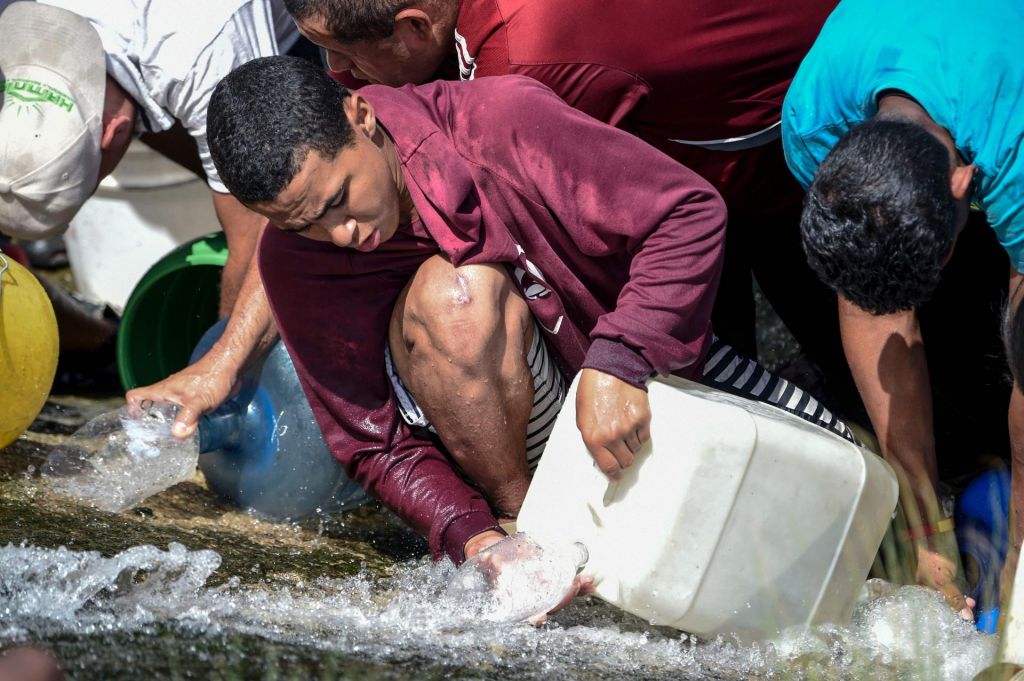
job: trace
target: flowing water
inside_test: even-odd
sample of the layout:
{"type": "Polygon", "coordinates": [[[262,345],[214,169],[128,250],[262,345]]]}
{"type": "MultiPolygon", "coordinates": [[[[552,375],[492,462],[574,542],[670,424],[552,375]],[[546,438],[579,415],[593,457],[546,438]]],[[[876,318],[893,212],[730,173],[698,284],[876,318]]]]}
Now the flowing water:
{"type": "Polygon", "coordinates": [[[372,506],[299,524],[272,524],[231,509],[206,489],[200,475],[117,515],[52,494],[37,472],[49,454],[75,426],[117,404],[53,399],[31,431],[0,453],[0,647],[35,643],[54,651],[72,680],[175,679],[269,680],[497,678],[532,679],[877,679],[968,680],[993,660],[998,642],[958,619],[934,592],[871,581],[849,625],[786,633],[775,641],[753,645],[725,639],[699,641],[673,630],[654,627],[591,598],[580,599],[540,627],[485,621],[477,606],[449,589],[453,567],[424,558],[425,544],[380,509],[372,506]]]}
{"type": "Polygon", "coordinates": [[[579,602],[539,629],[523,624],[494,624],[474,618],[474,609],[445,595],[451,566],[422,559],[399,564],[386,578],[364,572],[348,578],[284,579],[246,583],[236,576],[216,586],[206,585],[221,559],[211,550],[190,551],[174,543],[167,550],[138,545],[106,559],[98,553],[11,546],[0,549],[0,588],[4,601],[0,641],[45,641],[53,646],[75,678],[331,678],[354,666],[378,668],[370,677],[434,678],[438,676],[605,679],[634,678],[843,678],[970,679],[992,659],[995,641],[959,621],[935,595],[913,587],[904,587],[862,602],[850,627],[828,627],[787,636],[768,644],[742,646],[722,639],[700,643],[683,635],[647,626],[594,601],[579,602]]]}

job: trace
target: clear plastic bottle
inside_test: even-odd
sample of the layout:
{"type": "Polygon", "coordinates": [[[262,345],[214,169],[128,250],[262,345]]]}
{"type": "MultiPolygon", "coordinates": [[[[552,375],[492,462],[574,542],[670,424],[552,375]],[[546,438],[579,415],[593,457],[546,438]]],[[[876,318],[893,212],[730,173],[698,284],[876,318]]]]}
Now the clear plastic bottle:
{"type": "Polygon", "coordinates": [[[127,406],[101,415],[87,422],[64,442],[53,449],[42,469],[43,476],[57,493],[78,499],[105,511],[118,512],[132,508],[151,496],[194,476],[199,456],[198,434],[182,441],[172,436],[171,429],[178,407],[171,404],[152,404],[143,409],[134,409],[127,406]]]}
{"type": "Polygon", "coordinates": [[[524,533],[520,532],[505,538],[480,552],[465,562],[455,574],[449,585],[449,595],[477,610],[476,616],[483,620],[512,622],[532,620],[543,616],[560,603],[572,587],[577,574],[585,565],[589,557],[586,547],[580,542],[558,547],[542,547],[524,533]]]}

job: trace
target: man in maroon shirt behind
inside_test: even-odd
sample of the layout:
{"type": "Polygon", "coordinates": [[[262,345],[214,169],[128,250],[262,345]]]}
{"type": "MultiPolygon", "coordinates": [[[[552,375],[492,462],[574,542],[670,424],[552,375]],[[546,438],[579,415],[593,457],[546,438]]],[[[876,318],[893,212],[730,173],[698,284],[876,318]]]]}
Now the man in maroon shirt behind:
{"type": "Polygon", "coordinates": [[[366,81],[396,86],[442,78],[472,79],[505,74],[527,75],[543,83],[576,109],[639,136],[709,181],[724,197],[730,215],[724,269],[713,318],[717,334],[748,356],[755,356],[754,321],[751,273],[806,351],[823,369],[835,394],[851,409],[860,407],[840,346],[834,296],[809,270],[801,249],[798,230],[802,192],[786,168],[779,138],[781,105],[789,83],[836,1],[824,0],[759,1],[755,0],[557,0],[284,0],[302,33],[327,51],[328,65],[345,85],[356,86],[366,81]]]}
{"type": "MultiPolygon", "coordinates": [[[[604,441],[612,458],[600,463],[610,474],[646,434],[648,415],[645,381],[653,373],[699,378],[711,336],[710,313],[720,267],[725,211],[718,195],[705,181],[627,133],[611,128],[566,106],[548,89],[527,78],[490,79],[471,84],[443,83],[400,89],[372,86],[350,94],[314,66],[293,58],[258,59],[223,80],[211,101],[209,131],[212,154],[227,183],[245,204],[270,218],[277,229],[266,229],[259,250],[260,270],[274,316],[328,445],[354,478],[428,538],[435,557],[445,553],[456,561],[501,536],[494,514],[479,490],[464,482],[430,434],[404,424],[384,366],[392,309],[422,264],[448,270],[455,281],[437,300],[411,286],[395,314],[398,321],[438,315],[457,368],[493,372],[512,403],[531,398],[516,391],[534,320],[567,373],[583,368],[584,438],[604,441]],[[464,346],[502,338],[516,347],[488,362],[487,350],[464,346]],[[418,298],[431,308],[409,310],[418,298]],[[473,327],[465,335],[454,319],[473,327]],[[478,297],[498,291],[499,300],[478,297]]],[[[485,429],[502,426],[478,394],[466,394],[462,419],[485,429]]],[[[465,376],[444,385],[453,402],[481,377],[465,376]]],[[[398,338],[401,354],[416,355],[414,328],[398,338]]],[[[500,510],[502,492],[471,476],[500,510]]],[[[488,458],[490,450],[478,446],[471,455],[488,458]]]]}

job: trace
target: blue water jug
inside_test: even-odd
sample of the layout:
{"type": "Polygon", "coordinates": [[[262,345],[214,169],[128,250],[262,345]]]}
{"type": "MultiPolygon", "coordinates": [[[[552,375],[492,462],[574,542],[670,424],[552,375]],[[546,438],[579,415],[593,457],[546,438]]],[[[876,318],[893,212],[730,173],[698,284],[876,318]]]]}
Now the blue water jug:
{"type": "MultiPolygon", "coordinates": [[[[199,423],[200,451],[199,465],[210,487],[219,494],[238,506],[273,520],[298,519],[318,513],[327,513],[354,508],[368,499],[362,489],[347,476],[340,463],[332,457],[301,387],[291,359],[282,342],[278,341],[260,363],[246,372],[239,392],[214,412],[203,417],[199,423]]],[[[194,363],[208,351],[225,330],[226,319],[214,325],[204,334],[193,352],[190,363],[194,363]]]]}
{"type": "Polygon", "coordinates": [[[995,634],[999,605],[999,578],[1009,544],[1009,517],[1010,473],[1004,469],[996,469],[984,473],[975,478],[958,496],[954,516],[957,539],[965,572],[968,578],[968,595],[976,600],[976,611],[978,615],[978,629],[995,634]]]}

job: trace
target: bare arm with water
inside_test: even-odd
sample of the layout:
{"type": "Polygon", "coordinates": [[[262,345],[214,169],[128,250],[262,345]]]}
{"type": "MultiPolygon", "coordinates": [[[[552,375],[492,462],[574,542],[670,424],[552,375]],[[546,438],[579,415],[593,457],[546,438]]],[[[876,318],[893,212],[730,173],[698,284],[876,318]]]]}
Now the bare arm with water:
{"type": "Polygon", "coordinates": [[[943,518],[937,494],[938,474],[936,460],[930,383],[921,330],[914,310],[875,316],[839,296],[841,334],[848,361],[878,438],[883,453],[899,476],[902,501],[909,526],[918,529],[916,543],[918,582],[936,589],[966,618],[973,618],[973,600],[965,598],[958,583],[956,543],[952,533],[928,530],[943,518]]]}
{"type": "Polygon", "coordinates": [[[1022,394],[1020,357],[1016,356],[1018,344],[1013,337],[1011,330],[1015,325],[1016,316],[1021,312],[1020,306],[1024,276],[1011,265],[1010,271],[1009,294],[1007,322],[1004,328],[1004,338],[1008,360],[1014,379],[1009,408],[1008,421],[1011,450],[1011,490],[1010,545],[1000,580],[1003,593],[1007,593],[1016,573],[1022,541],[1024,537],[1024,392],[1022,394]]]}
{"type": "Polygon", "coordinates": [[[213,204],[220,224],[228,243],[228,256],[221,278],[219,317],[229,317],[246,282],[255,259],[255,251],[264,227],[267,223],[266,218],[244,206],[231,194],[214,191],[212,195],[213,204]]]}
{"type": "Polygon", "coordinates": [[[277,332],[256,263],[253,258],[224,334],[205,356],[195,363],[155,384],[134,389],[125,396],[129,404],[138,405],[145,400],[174,403],[181,405],[173,429],[174,435],[181,438],[190,436],[196,429],[201,416],[214,410],[232,395],[246,366],[265,352],[277,339],[277,332]]]}

